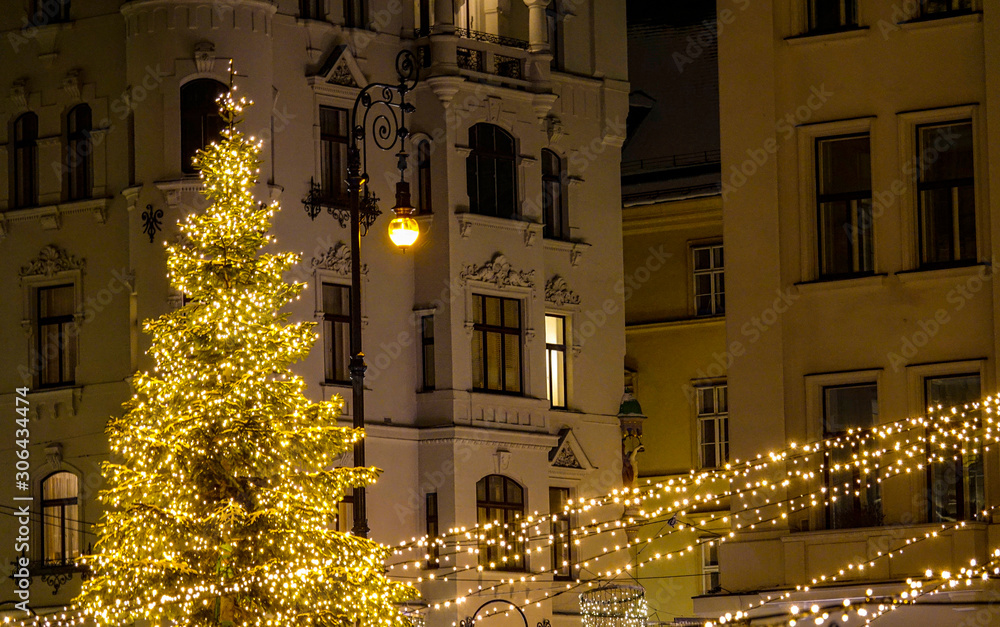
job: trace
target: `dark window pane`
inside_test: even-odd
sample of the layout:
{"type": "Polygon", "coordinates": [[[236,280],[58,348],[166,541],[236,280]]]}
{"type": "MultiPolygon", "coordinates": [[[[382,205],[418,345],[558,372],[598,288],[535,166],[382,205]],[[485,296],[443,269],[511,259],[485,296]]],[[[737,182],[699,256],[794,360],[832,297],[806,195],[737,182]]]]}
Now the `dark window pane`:
{"type": "Polygon", "coordinates": [[[219,134],[224,126],[216,99],[228,90],[222,83],[211,79],[197,79],[184,84],[180,89],[181,117],[181,168],[183,172],[193,174],[195,170],[192,160],[198,150],[205,148],[211,142],[219,139],[219,134]]]}
{"type": "Polygon", "coordinates": [[[972,178],[974,174],[973,167],[973,139],[971,122],[936,126],[920,127],[919,132],[920,146],[921,182],[947,181],[955,179],[972,178]]]}
{"type": "Polygon", "coordinates": [[[862,136],[834,139],[819,140],[820,194],[833,194],[864,191],[871,192],[871,174],[869,136],[862,136]]]}
{"type": "Polygon", "coordinates": [[[92,123],[90,107],[84,103],[73,108],[67,116],[67,134],[65,172],[67,178],[65,187],[69,200],[75,200],[89,198],[91,194],[90,178],[92,145],[91,140],[92,123]]]}
{"type": "Polygon", "coordinates": [[[471,153],[467,159],[467,182],[470,201],[470,211],[484,215],[510,217],[516,215],[516,184],[514,139],[504,130],[492,125],[482,123],[472,126],[469,132],[471,153]]]}
{"type": "Polygon", "coordinates": [[[37,150],[38,122],[36,114],[32,112],[27,112],[18,117],[14,124],[14,170],[11,182],[13,187],[12,194],[15,207],[27,207],[37,205],[38,201],[37,176],[37,150]]]}

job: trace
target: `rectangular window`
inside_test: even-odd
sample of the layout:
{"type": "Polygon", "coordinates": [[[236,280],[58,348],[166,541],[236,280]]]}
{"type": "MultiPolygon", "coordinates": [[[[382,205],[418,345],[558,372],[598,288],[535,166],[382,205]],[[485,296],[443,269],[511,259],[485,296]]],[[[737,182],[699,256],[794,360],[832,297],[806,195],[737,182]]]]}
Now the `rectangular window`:
{"type": "Polygon", "coordinates": [[[703,592],[706,594],[712,594],[721,591],[718,552],[718,542],[713,541],[702,544],[702,551],[703,559],[702,563],[703,581],[703,592]]]}
{"type": "Polygon", "coordinates": [[[919,220],[921,266],[929,266],[975,262],[977,256],[972,122],[967,120],[945,124],[924,125],[917,128],[917,157],[920,168],[918,183],[919,220]]]}
{"type": "Polygon", "coordinates": [[[353,528],[354,522],[353,495],[345,495],[338,504],[338,511],[335,523],[336,530],[340,532],[350,532],[353,528]]]}
{"type": "Polygon", "coordinates": [[[30,13],[33,17],[32,22],[32,26],[44,26],[49,24],[62,23],[70,21],[70,0],[33,0],[30,6],[30,13]]]}
{"type": "Polygon", "coordinates": [[[344,26],[348,28],[366,28],[366,0],[343,0],[344,4],[344,26]]]}
{"type": "Polygon", "coordinates": [[[724,258],[722,244],[692,247],[693,261],[693,275],[695,311],[697,316],[711,316],[725,314],[724,265],[724,258]]]}
{"type": "Polygon", "coordinates": [[[473,362],[473,390],[478,391],[520,394],[522,390],[521,377],[521,351],[522,337],[520,300],[493,296],[473,295],[474,321],[474,333],[472,346],[473,362]]]}
{"type": "Polygon", "coordinates": [[[321,20],[325,20],[326,18],[325,0],[300,0],[300,18],[304,19],[321,20]]]}
{"type": "Polygon", "coordinates": [[[432,214],[431,187],[431,178],[430,143],[427,141],[420,141],[417,147],[417,164],[418,174],[417,178],[418,190],[418,198],[417,213],[422,214],[432,214]]]}
{"type": "Polygon", "coordinates": [[[819,245],[820,275],[825,278],[847,276],[873,272],[873,245],[870,140],[868,134],[842,137],[816,139],[817,191],[817,220],[819,227],[819,245]]]}
{"type": "Polygon", "coordinates": [[[350,382],[349,364],[350,360],[350,287],[341,285],[324,283],[322,287],[323,309],[324,314],[323,327],[324,353],[326,357],[325,370],[325,378],[328,383],[346,384],[350,382]]]}
{"type": "MultiPolygon", "coordinates": [[[[952,522],[978,519],[985,506],[985,487],[983,453],[981,445],[969,444],[963,454],[928,446],[928,474],[929,523],[952,522]],[[946,457],[940,461],[933,461],[933,456],[946,457]]],[[[928,407],[940,405],[947,411],[951,407],[962,405],[981,400],[981,385],[979,374],[969,374],[925,379],[925,400],[928,407]]],[[[966,420],[974,421],[973,428],[981,428],[979,410],[967,413],[966,420]]]]}
{"type": "Polygon", "coordinates": [[[73,285],[50,286],[37,289],[37,330],[36,328],[39,387],[50,387],[74,384],[75,366],[77,362],[76,343],[73,335],[75,290],[73,285]]]}
{"type": "Polygon", "coordinates": [[[434,339],[434,315],[421,316],[422,383],[422,389],[425,391],[431,391],[435,389],[435,362],[434,339]]]}
{"type": "Polygon", "coordinates": [[[931,16],[935,17],[961,13],[971,12],[973,8],[972,0],[921,0],[920,3],[921,16],[931,16]]]}
{"type": "Polygon", "coordinates": [[[427,556],[427,569],[434,569],[440,567],[439,558],[439,547],[437,543],[437,538],[439,534],[438,512],[437,493],[427,493],[425,498],[426,510],[426,534],[428,539],[427,556]]]}
{"type": "Polygon", "coordinates": [[[430,34],[430,29],[434,24],[433,20],[435,11],[434,0],[415,0],[415,32],[417,37],[422,37],[430,34]]]}
{"type": "Polygon", "coordinates": [[[728,411],[727,384],[716,385],[697,388],[697,408],[701,468],[717,468],[728,462],[729,456],[728,411]]]}
{"type": "Polygon", "coordinates": [[[572,541],[570,520],[568,514],[564,514],[564,509],[568,504],[570,492],[568,488],[549,487],[549,507],[550,515],[557,515],[558,519],[551,525],[552,541],[552,562],[551,566],[554,577],[558,579],[570,579],[572,575],[572,541]]]}
{"type": "Polygon", "coordinates": [[[347,206],[348,202],[347,183],[347,154],[349,135],[348,111],[339,108],[320,106],[320,185],[325,200],[330,203],[347,206]]]}
{"type": "Polygon", "coordinates": [[[566,350],[565,317],[557,315],[545,315],[546,355],[547,367],[546,371],[548,398],[553,408],[563,408],[567,407],[566,398],[566,350]]]}
{"type": "Polygon", "coordinates": [[[560,70],[562,65],[561,53],[562,43],[561,21],[562,17],[559,12],[559,5],[558,0],[551,0],[546,8],[547,34],[547,39],[552,57],[551,66],[551,70],[560,70]]]}
{"type": "Polygon", "coordinates": [[[857,14],[857,0],[809,0],[809,31],[813,33],[833,32],[857,27],[858,23],[857,14]]]}
{"type": "Polygon", "coordinates": [[[570,233],[564,189],[562,160],[552,151],[546,149],[541,151],[542,169],[543,234],[544,238],[569,239],[570,233]]]}
{"type": "Polygon", "coordinates": [[[877,385],[873,382],[824,388],[824,438],[833,443],[824,455],[828,505],[827,514],[827,526],[831,529],[843,529],[878,526],[883,520],[881,496],[876,469],[869,465],[870,458],[865,454],[874,451],[878,445],[872,437],[865,437],[878,422],[878,406],[877,385]],[[837,445],[835,440],[846,437],[851,429],[853,435],[837,445]]]}

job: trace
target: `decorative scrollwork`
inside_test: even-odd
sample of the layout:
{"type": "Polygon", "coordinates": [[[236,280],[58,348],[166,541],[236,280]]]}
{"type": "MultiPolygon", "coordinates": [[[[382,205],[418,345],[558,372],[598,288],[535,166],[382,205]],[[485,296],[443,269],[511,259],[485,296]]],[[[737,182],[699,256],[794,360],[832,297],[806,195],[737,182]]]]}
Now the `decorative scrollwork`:
{"type": "Polygon", "coordinates": [[[161,220],[164,214],[162,209],[154,209],[151,204],[147,204],[146,209],[142,214],[143,226],[143,232],[149,236],[150,243],[153,243],[156,232],[162,230],[162,224],[161,220]]]}
{"type": "Polygon", "coordinates": [[[530,42],[514,38],[473,30],[460,28],[455,28],[455,34],[462,38],[491,43],[503,46],[527,50],[530,42]]]}
{"type": "Polygon", "coordinates": [[[414,54],[408,50],[403,50],[397,55],[395,63],[398,80],[398,84],[376,83],[370,84],[363,89],[356,99],[352,113],[353,126],[352,131],[352,140],[355,145],[359,145],[363,153],[362,171],[361,176],[367,180],[367,153],[364,145],[370,129],[377,147],[382,150],[391,151],[409,135],[406,125],[406,115],[414,111],[414,106],[405,101],[406,94],[415,87],[419,79],[419,65],[414,54]]]}

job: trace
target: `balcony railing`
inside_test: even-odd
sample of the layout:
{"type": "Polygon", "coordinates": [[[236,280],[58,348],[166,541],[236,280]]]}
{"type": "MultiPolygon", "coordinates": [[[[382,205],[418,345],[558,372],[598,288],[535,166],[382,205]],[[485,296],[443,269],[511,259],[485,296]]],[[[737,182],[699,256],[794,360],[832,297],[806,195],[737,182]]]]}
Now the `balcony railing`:
{"type": "Polygon", "coordinates": [[[517,48],[523,50],[527,50],[529,46],[529,42],[514,38],[478,31],[460,28],[456,28],[455,34],[462,38],[491,43],[507,47],[517,48]]]}

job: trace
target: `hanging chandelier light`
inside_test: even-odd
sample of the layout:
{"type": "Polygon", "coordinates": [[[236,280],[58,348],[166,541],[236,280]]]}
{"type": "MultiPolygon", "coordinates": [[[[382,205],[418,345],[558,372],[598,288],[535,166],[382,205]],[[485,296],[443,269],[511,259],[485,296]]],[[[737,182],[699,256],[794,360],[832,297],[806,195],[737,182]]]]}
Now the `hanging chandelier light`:
{"type": "Polygon", "coordinates": [[[580,596],[580,604],[583,627],[645,627],[648,612],[644,588],[637,584],[605,583],[594,589],[583,592],[580,596]]]}

